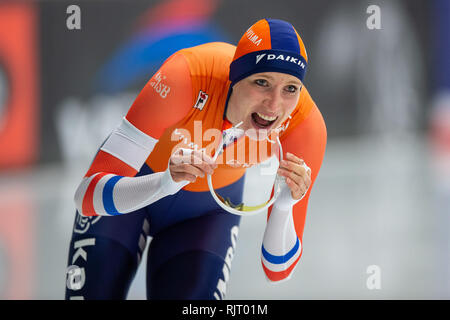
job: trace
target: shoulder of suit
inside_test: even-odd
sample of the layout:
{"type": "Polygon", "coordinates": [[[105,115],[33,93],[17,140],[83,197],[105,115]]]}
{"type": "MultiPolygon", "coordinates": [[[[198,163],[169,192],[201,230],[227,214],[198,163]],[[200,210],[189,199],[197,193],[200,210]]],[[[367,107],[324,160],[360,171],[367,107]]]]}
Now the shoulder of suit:
{"type": "Polygon", "coordinates": [[[202,76],[228,79],[229,67],[235,52],[236,48],[234,45],[222,42],[212,42],[189,48],[183,49],[179,51],[186,59],[188,65],[192,76],[197,77],[202,76]]]}
{"type": "Polygon", "coordinates": [[[292,113],[291,112],[291,117],[290,124],[285,133],[286,134],[291,131],[299,124],[304,121],[313,110],[318,109],[315,103],[307,89],[306,86],[303,86],[300,95],[298,103],[296,107],[292,113]]]}
{"type": "Polygon", "coordinates": [[[315,104],[310,94],[305,85],[303,85],[300,95],[299,102],[301,104],[315,104]]]}

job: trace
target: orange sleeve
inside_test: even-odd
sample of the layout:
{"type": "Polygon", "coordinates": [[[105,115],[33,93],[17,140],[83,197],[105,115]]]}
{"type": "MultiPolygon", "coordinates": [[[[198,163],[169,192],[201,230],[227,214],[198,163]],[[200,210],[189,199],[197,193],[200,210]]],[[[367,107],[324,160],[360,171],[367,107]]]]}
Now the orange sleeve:
{"type": "MultiPolygon", "coordinates": [[[[192,86],[189,67],[184,56],[180,53],[176,53],[167,59],[161,67],[146,84],[137,97],[130,108],[125,118],[135,127],[154,139],[158,140],[166,128],[183,119],[190,110],[192,105],[192,86]]],[[[132,176],[136,175],[137,171],[119,159],[109,153],[99,150],[85,176],[90,176],[98,172],[106,172],[124,176],[132,176]]]]}
{"type": "Polygon", "coordinates": [[[283,149],[284,157],[287,152],[291,153],[304,160],[311,170],[311,179],[312,181],[307,193],[301,201],[294,205],[293,209],[293,213],[295,228],[298,237],[302,242],[302,238],[304,227],[308,202],[311,191],[320,169],[324,157],[327,139],[327,133],[324,120],[319,110],[310,97],[307,102],[312,104],[310,111],[304,120],[300,123],[287,135],[283,136],[281,140],[283,149]]]}
{"type": "Polygon", "coordinates": [[[193,104],[192,97],[192,86],[190,72],[188,64],[182,53],[176,53],[168,59],[146,84],[134,102],[126,115],[126,119],[141,131],[154,138],[159,139],[165,129],[176,123],[185,117],[190,110],[193,104]]]}

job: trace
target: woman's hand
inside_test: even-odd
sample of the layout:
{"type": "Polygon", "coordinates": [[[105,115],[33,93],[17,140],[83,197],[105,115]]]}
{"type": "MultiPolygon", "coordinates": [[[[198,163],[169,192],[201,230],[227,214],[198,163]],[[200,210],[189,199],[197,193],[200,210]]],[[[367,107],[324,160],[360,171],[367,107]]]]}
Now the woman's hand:
{"type": "Polygon", "coordinates": [[[175,182],[186,181],[195,182],[196,178],[200,176],[202,178],[207,174],[212,174],[214,170],[217,166],[211,157],[202,152],[195,150],[190,149],[180,148],[171,156],[169,163],[169,168],[172,178],[175,182]]]}
{"type": "Polygon", "coordinates": [[[311,170],[306,164],[303,160],[294,155],[290,153],[286,153],[286,158],[281,162],[278,170],[278,174],[286,178],[286,184],[290,189],[292,198],[295,200],[301,199],[307,191],[311,183],[311,170]]]}

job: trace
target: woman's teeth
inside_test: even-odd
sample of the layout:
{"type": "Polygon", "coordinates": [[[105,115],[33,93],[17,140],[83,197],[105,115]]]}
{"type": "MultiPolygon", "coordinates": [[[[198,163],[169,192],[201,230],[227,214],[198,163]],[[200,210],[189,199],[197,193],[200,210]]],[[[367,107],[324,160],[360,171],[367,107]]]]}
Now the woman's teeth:
{"type": "Polygon", "coordinates": [[[275,122],[278,117],[273,117],[264,115],[258,112],[254,112],[251,116],[253,120],[254,123],[260,128],[266,128],[270,126],[275,122]]]}
{"type": "Polygon", "coordinates": [[[272,117],[264,115],[258,112],[257,111],[258,116],[265,120],[270,121],[272,121],[276,119],[278,117],[274,116],[272,117]]]}

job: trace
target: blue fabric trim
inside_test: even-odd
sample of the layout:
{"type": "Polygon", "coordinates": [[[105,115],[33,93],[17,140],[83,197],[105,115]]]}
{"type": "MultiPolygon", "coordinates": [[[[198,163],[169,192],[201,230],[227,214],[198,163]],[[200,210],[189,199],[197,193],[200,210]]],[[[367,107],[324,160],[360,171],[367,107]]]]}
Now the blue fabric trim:
{"type": "Polygon", "coordinates": [[[119,215],[121,214],[116,208],[114,204],[113,195],[113,190],[116,183],[122,178],[124,177],[121,176],[114,176],[108,180],[104,187],[102,195],[103,203],[106,212],[111,215],[119,215]]]}
{"type": "Polygon", "coordinates": [[[264,258],[269,262],[273,264],[282,264],[286,262],[295,255],[295,254],[298,250],[300,246],[300,243],[298,237],[296,243],[294,246],[287,254],[281,256],[277,256],[273,255],[266,251],[266,250],[263,245],[262,248],[262,253],[264,258]]]}

